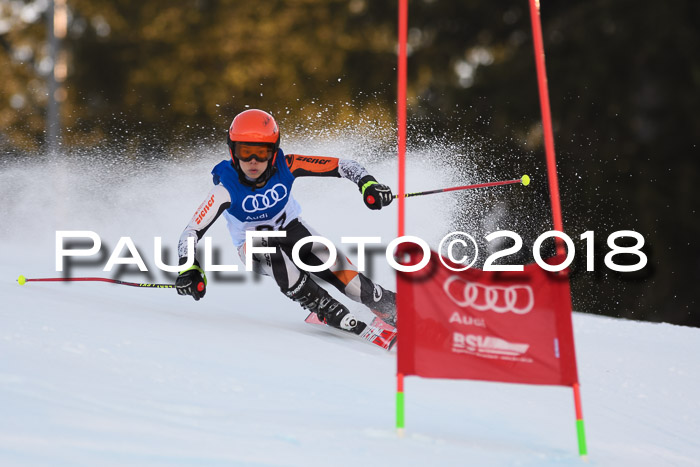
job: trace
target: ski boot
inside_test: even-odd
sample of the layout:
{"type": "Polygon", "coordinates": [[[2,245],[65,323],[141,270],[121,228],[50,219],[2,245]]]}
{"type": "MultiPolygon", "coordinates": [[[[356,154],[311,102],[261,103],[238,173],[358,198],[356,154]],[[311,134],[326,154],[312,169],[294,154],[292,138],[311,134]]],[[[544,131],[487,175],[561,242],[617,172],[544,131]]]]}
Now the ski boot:
{"type": "Polygon", "coordinates": [[[316,313],[319,320],[328,325],[335,328],[354,333],[359,335],[365,328],[367,324],[358,321],[352,313],[343,305],[335,299],[324,289],[314,282],[308,274],[304,273],[296,284],[288,289],[281,289],[286,296],[300,304],[303,308],[316,313]]]}

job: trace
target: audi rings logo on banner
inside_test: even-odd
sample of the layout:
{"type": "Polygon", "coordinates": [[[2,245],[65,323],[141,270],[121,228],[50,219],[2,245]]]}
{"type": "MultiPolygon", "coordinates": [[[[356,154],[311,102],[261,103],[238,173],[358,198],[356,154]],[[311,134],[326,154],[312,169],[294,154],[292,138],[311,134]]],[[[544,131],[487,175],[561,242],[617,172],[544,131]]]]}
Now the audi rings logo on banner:
{"type": "Polygon", "coordinates": [[[469,307],[479,311],[493,311],[497,313],[512,312],[516,314],[527,314],[534,308],[534,294],[532,288],[528,285],[497,286],[487,285],[467,281],[454,274],[445,281],[443,289],[448,297],[456,304],[461,307],[469,307]]]}
{"type": "Polygon", "coordinates": [[[245,212],[252,213],[270,208],[276,205],[280,201],[287,197],[287,189],[283,184],[279,183],[267,190],[262,194],[249,195],[245,197],[242,203],[242,207],[245,212]]]}

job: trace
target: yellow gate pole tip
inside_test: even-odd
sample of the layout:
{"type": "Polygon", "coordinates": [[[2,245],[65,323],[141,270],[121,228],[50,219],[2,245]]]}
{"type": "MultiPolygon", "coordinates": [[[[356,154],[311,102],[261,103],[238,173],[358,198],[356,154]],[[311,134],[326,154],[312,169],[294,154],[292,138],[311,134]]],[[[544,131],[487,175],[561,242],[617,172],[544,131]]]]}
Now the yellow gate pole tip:
{"type": "Polygon", "coordinates": [[[523,175],[521,179],[521,183],[525,186],[528,186],[530,182],[530,177],[527,175],[523,175]]]}
{"type": "Polygon", "coordinates": [[[26,276],[20,275],[17,280],[19,284],[20,285],[24,285],[26,282],[26,278],[24,277],[26,276]]]}

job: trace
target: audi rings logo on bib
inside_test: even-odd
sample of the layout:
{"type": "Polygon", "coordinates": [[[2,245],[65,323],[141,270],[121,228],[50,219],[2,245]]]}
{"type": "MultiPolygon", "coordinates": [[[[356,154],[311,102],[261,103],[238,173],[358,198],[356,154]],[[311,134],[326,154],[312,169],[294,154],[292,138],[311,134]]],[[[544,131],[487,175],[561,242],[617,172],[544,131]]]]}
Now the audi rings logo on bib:
{"type": "Polygon", "coordinates": [[[252,213],[265,210],[274,206],[279,202],[286,198],[288,193],[287,189],[283,184],[279,183],[267,190],[262,194],[247,195],[242,202],[242,207],[245,212],[252,213]]]}
{"type": "Polygon", "coordinates": [[[466,281],[458,276],[454,275],[448,278],[443,285],[443,289],[447,296],[456,304],[461,307],[468,307],[480,311],[493,311],[497,313],[503,313],[512,312],[520,315],[529,313],[534,308],[534,294],[532,288],[528,285],[516,285],[506,286],[484,285],[479,283],[466,281]]]}

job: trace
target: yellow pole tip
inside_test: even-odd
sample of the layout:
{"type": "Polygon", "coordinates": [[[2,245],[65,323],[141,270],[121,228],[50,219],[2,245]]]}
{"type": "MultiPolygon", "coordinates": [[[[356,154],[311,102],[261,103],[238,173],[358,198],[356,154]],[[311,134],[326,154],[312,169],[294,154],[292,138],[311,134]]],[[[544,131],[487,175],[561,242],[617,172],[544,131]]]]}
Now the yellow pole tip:
{"type": "Polygon", "coordinates": [[[24,277],[26,276],[20,275],[17,280],[19,284],[20,285],[24,285],[26,282],[26,278],[24,277]]]}
{"type": "Polygon", "coordinates": [[[530,177],[527,175],[523,175],[521,179],[521,181],[524,186],[528,186],[530,182],[530,177]]]}

